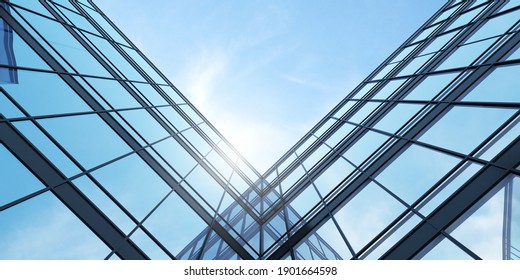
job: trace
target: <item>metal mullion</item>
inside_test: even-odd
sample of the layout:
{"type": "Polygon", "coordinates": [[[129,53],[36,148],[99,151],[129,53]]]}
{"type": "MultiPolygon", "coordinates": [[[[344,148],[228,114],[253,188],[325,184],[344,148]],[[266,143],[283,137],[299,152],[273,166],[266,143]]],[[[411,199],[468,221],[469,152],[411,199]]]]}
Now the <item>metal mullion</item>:
{"type": "MultiPolygon", "coordinates": [[[[89,44],[84,41],[73,29],[68,26],[64,26],[71,34],[97,61],[113,76],[119,78],[119,76],[92,48],[89,44]]],[[[172,129],[151,109],[144,109],[149,112],[152,117],[178,142],[183,146],[190,155],[196,159],[198,159],[198,155],[192,150],[186,146],[186,145],[172,129]]],[[[225,187],[218,176],[203,162],[200,162],[201,166],[215,179],[220,186],[236,199],[240,203],[244,203],[239,200],[233,192],[225,187]]],[[[124,82],[120,82],[123,87],[137,100],[137,102],[143,106],[147,105],[136,92],[125,83],[124,82]]],[[[49,10],[49,12],[55,16],[56,18],[60,18],[60,15],[49,6],[44,0],[40,0],[40,3],[49,10]]],[[[248,209],[245,211],[250,211],[250,215],[254,218],[258,219],[257,215],[251,211],[248,209]]],[[[247,205],[242,205],[242,207],[247,208],[247,205]]]]}

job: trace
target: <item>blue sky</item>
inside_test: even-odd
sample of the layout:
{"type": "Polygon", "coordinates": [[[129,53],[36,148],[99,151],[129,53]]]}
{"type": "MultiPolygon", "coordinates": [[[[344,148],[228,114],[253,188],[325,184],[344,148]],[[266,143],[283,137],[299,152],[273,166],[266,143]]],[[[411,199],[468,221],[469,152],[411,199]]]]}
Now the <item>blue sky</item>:
{"type": "Polygon", "coordinates": [[[96,3],[123,31],[195,105],[260,172],[267,169],[423,23],[446,1],[424,0],[319,1],[237,1],[215,1],[205,0],[183,1],[151,1],[144,5],[139,0],[96,1],[96,3]]]}

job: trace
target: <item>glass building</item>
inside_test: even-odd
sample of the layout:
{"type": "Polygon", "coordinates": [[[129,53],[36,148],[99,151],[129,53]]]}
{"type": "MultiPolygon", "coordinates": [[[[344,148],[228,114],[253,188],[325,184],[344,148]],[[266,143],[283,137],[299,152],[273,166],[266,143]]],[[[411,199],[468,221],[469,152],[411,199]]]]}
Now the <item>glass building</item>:
{"type": "Polygon", "coordinates": [[[283,156],[264,174],[259,174],[111,21],[89,0],[0,0],[0,259],[520,259],[520,32],[520,1],[450,0],[283,156]]]}

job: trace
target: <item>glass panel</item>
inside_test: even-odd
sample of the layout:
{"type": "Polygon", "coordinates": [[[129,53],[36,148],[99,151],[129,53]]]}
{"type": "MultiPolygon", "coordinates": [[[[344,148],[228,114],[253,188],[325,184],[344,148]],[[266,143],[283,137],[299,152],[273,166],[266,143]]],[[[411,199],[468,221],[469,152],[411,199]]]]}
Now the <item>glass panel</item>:
{"type": "Polygon", "coordinates": [[[420,257],[420,259],[425,260],[473,260],[473,258],[466,253],[459,247],[449,240],[442,236],[437,239],[442,241],[434,241],[440,243],[433,245],[436,247],[424,249],[427,252],[424,256],[420,257]]]}
{"type": "Polygon", "coordinates": [[[340,227],[348,240],[357,253],[362,248],[386,227],[406,209],[403,205],[396,200],[374,183],[370,183],[351,199],[334,215],[340,227]]]}
{"type": "Polygon", "coordinates": [[[43,259],[54,259],[58,260],[71,259],[103,259],[110,251],[108,247],[66,207],[51,193],[47,192],[9,209],[0,212],[0,259],[30,259],[34,260],[43,259]]]}
{"type": "Polygon", "coordinates": [[[142,95],[146,97],[146,99],[150,101],[151,104],[156,106],[161,105],[169,105],[169,103],[165,100],[163,96],[161,96],[159,92],[149,84],[137,83],[130,83],[133,85],[140,91],[142,95]]]}
{"type": "Polygon", "coordinates": [[[4,205],[22,197],[45,187],[27,168],[4,147],[4,145],[0,144],[0,182],[2,182],[0,185],[0,206],[4,205]]]}
{"type": "Polygon", "coordinates": [[[173,192],[154,212],[144,223],[144,227],[150,231],[159,241],[164,246],[175,256],[185,247],[200,233],[208,226],[183,200],[182,200],[173,192]]]}
{"type": "Polygon", "coordinates": [[[86,78],[87,82],[98,92],[100,96],[106,100],[113,108],[117,109],[142,107],[135,99],[118,81],[106,79],[86,78]]]}
{"type": "Polygon", "coordinates": [[[503,11],[510,9],[514,7],[516,7],[520,5],[520,3],[514,0],[509,0],[509,2],[501,8],[500,12],[503,11]]]}
{"type": "Polygon", "coordinates": [[[514,250],[519,248],[520,242],[520,217],[518,209],[520,205],[520,177],[516,176],[510,176],[500,183],[495,190],[480,201],[478,205],[468,212],[455,223],[457,226],[451,233],[452,236],[483,259],[520,259],[514,250]]]}
{"type": "Polygon", "coordinates": [[[425,29],[414,39],[412,43],[414,43],[422,40],[429,36],[436,28],[437,26],[433,27],[430,27],[425,29]]]}
{"type": "Polygon", "coordinates": [[[186,176],[188,172],[194,168],[197,163],[193,158],[178,142],[173,139],[167,139],[152,146],[174,169],[183,177],[186,176]]]}
{"type": "Polygon", "coordinates": [[[450,74],[445,74],[431,75],[427,76],[423,81],[404,98],[404,100],[431,100],[435,96],[439,94],[450,82],[452,82],[459,73],[448,73],[450,74]]]}
{"type": "MultiPolygon", "coordinates": [[[[218,206],[223,195],[224,191],[223,187],[200,166],[198,166],[187,176],[187,181],[191,186],[195,190],[196,190],[200,197],[202,197],[213,209],[218,210],[218,206]]],[[[213,212],[208,208],[206,207],[209,212],[213,212]]]]}
{"type": "Polygon", "coordinates": [[[417,72],[433,55],[434,54],[429,54],[431,55],[426,55],[414,58],[405,68],[401,70],[397,76],[402,76],[411,75],[417,72]]]}
{"type": "Polygon", "coordinates": [[[488,146],[483,149],[483,154],[477,156],[483,159],[490,161],[493,158],[515,139],[520,133],[520,124],[519,126],[520,119],[518,118],[514,121],[499,134],[492,140],[488,146]]]}
{"type": "Polygon", "coordinates": [[[91,173],[130,213],[139,220],[143,219],[159,202],[171,189],[136,153],[132,155],[124,158],[95,171],[91,173]]]}
{"type": "Polygon", "coordinates": [[[343,123],[334,133],[334,134],[329,137],[326,141],[326,144],[330,146],[330,147],[334,147],[342,140],[346,138],[349,133],[353,130],[354,130],[355,126],[347,123],[343,123]]]}
{"type": "Polygon", "coordinates": [[[317,129],[314,133],[315,136],[318,137],[323,136],[321,135],[325,133],[326,129],[327,130],[333,125],[337,122],[336,120],[329,118],[324,124],[317,129]]]}
{"type": "Polygon", "coordinates": [[[104,58],[105,61],[112,65],[114,69],[115,69],[124,75],[123,80],[125,77],[129,80],[140,81],[145,81],[143,77],[139,74],[133,66],[131,66],[127,60],[106,40],[97,36],[92,35],[85,32],[81,32],[91,43],[94,48],[100,56],[104,58]]]}
{"type": "Polygon", "coordinates": [[[71,182],[82,191],[81,192],[87,196],[89,200],[105,214],[123,233],[128,234],[136,227],[136,225],[127,214],[126,214],[96,185],[94,183],[91,179],[86,176],[81,177],[71,182]]]}
{"type": "Polygon", "coordinates": [[[171,258],[152,240],[142,229],[138,229],[130,236],[130,240],[134,242],[150,259],[155,260],[171,260],[171,258]]]}
{"type": "Polygon", "coordinates": [[[384,87],[380,89],[376,95],[371,98],[372,99],[387,99],[388,95],[389,96],[399,87],[407,80],[405,79],[400,79],[396,80],[393,80],[387,83],[384,87]]]}
{"type": "Polygon", "coordinates": [[[480,144],[494,131],[516,112],[517,110],[476,107],[454,107],[439,120],[421,136],[418,140],[462,153],[468,154],[480,144]]]}
{"type": "Polygon", "coordinates": [[[403,49],[391,62],[391,63],[400,61],[404,59],[417,45],[413,45],[415,46],[410,46],[403,49]]]}
{"type": "Polygon", "coordinates": [[[135,62],[146,74],[152,78],[154,82],[158,84],[162,84],[166,85],[167,84],[165,80],[161,78],[157,71],[152,68],[149,63],[144,60],[134,49],[126,48],[128,47],[123,47],[123,49],[135,62]]]}
{"type": "Polygon", "coordinates": [[[445,11],[437,17],[437,18],[432,24],[432,25],[436,23],[444,20],[451,16],[457,9],[460,5],[459,4],[452,6],[452,7],[445,11]]]}
{"type": "Polygon", "coordinates": [[[378,102],[366,102],[361,109],[360,109],[348,120],[351,122],[359,124],[370,114],[374,112],[376,107],[377,107],[382,103],[378,102]]]}
{"type": "Polygon", "coordinates": [[[16,0],[15,0],[11,0],[8,2],[22,6],[28,9],[47,16],[52,17],[52,16],[45,7],[43,7],[39,1],[16,0]]]}
{"type": "Polygon", "coordinates": [[[76,69],[78,73],[84,74],[88,74],[96,76],[111,77],[110,75],[88,51],[64,28],[62,24],[49,19],[38,16],[29,12],[21,11],[20,12],[42,36],[50,44],[76,69]]]}
{"type": "Polygon", "coordinates": [[[320,203],[319,197],[314,188],[310,185],[294,199],[288,206],[293,209],[297,213],[300,218],[306,215],[316,204],[320,203]]]}
{"type": "Polygon", "coordinates": [[[406,216],[390,230],[388,232],[385,236],[378,240],[378,241],[374,246],[378,247],[373,247],[368,250],[369,254],[361,257],[364,259],[372,259],[370,260],[378,259],[400,240],[402,238],[415,227],[418,223],[422,221],[417,215],[409,214],[406,216]]]}
{"type": "Polygon", "coordinates": [[[422,214],[426,216],[428,215],[443,202],[456,191],[464,184],[475,174],[482,168],[482,165],[475,163],[470,162],[465,164],[451,176],[442,184],[420,204],[416,207],[422,214]]]}
{"type": "MultiPolygon", "coordinates": [[[[50,67],[42,60],[40,56],[35,53],[33,49],[26,44],[21,38],[4,20],[0,18],[0,36],[3,48],[0,51],[0,64],[22,67],[29,67],[39,69],[50,70],[50,67]]],[[[0,78],[4,77],[4,70],[0,70],[0,78]]],[[[3,79],[0,80],[0,84],[7,82],[3,79]]],[[[16,82],[16,78],[15,80],[10,82],[16,82]]],[[[15,70],[10,70],[15,73],[15,70]]]]}
{"type": "Polygon", "coordinates": [[[508,57],[507,56],[507,60],[516,60],[520,59],[520,48],[519,48],[508,57]]]}
{"type": "Polygon", "coordinates": [[[442,70],[461,67],[465,67],[473,64],[476,58],[481,56],[487,48],[491,46],[497,39],[489,39],[487,40],[481,41],[458,47],[458,49],[449,56],[441,65],[437,67],[437,70],[442,70]]]}
{"type": "Polygon", "coordinates": [[[381,79],[387,75],[396,65],[397,64],[389,64],[391,65],[387,65],[375,76],[374,76],[372,80],[377,80],[381,79]]]}
{"type": "Polygon", "coordinates": [[[509,30],[518,20],[520,16],[520,10],[518,10],[513,12],[493,18],[484,23],[482,27],[468,39],[467,42],[472,42],[503,34],[509,30]]]}
{"type": "Polygon", "coordinates": [[[517,78],[520,70],[520,65],[515,65],[511,66],[499,67],[495,69],[462,99],[463,101],[502,102],[520,102],[520,96],[515,89],[520,88],[520,79],[517,78]]]}
{"type": "Polygon", "coordinates": [[[65,113],[93,111],[58,75],[46,73],[21,70],[17,70],[19,83],[15,84],[2,84],[2,86],[29,114],[33,115],[60,114],[65,113]]]}
{"type": "Polygon", "coordinates": [[[157,121],[149,112],[143,109],[137,110],[124,111],[120,112],[121,116],[128,121],[128,122],[149,144],[170,135],[157,121]]]}
{"type": "Polygon", "coordinates": [[[452,23],[444,30],[450,30],[467,24],[471,22],[485,7],[485,6],[478,8],[462,14],[452,23]]]}
{"type": "Polygon", "coordinates": [[[385,142],[389,137],[379,133],[369,131],[346,151],[343,155],[344,157],[352,162],[358,166],[363,162],[385,142]]]}
{"type": "Polygon", "coordinates": [[[112,39],[120,43],[128,45],[128,43],[104,18],[98,13],[90,9],[83,9],[87,12],[86,13],[90,15],[96,23],[100,25],[104,30],[104,31],[108,33],[112,39]]]}
{"type": "Polygon", "coordinates": [[[420,56],[431,53],[436,52],[443,48],[449,40],[451,40],[457,33],[458,35],[458,31],[455,31],[439,36],[432,41],[428,46],[428,47],[423,50],[419,55],[420,56]]]}
{"type": "Polygon", "coordinates": [[[7,118],[24,117],[25,115],[16,107],[14,105],[4,94],[4,93],[0,91],[0,114],[3,116],[0,116],[2,118],[7,118]]]}
{"type": "Polygon", "coordinates": [[[352,165],[346,162],[342,157],[337,160],[331,165],[316,179],[315,179],[314,183],[322,197],[324,197],[329,194],[330,191],[334,188],[350,174],[354,169],[352,165]]]}
{"type": "Polygon", "coordinates": [[[394,133],[399,129],[424,107],[423,105],[411,104],[398,104],[379,121],[374,127],[374,128],[382,130],[387,132],[394,133]]]}
{"type": "Polygon", "coordinates": [[[88,169],[129,152],[130,148],[101,118],[96,115],[80,115],[82,116],[64,117],[60,118],[44,119],[38,121],[61,145],[85,167],[88,169]]]}
{"type": "Polygon", "coordinates": [[[406,202],[410,204],[414,202],[439,180],[449,172],[459,161],[457,158],[416,145],[413,145],[408,148],[384,169],[375,179],[406,202]]]}
{"type": "Polygon", "coordinates": [[[42,131],[38,128],[30,121],[24,121],[22,122],[16,122],[13,124],[34,146],[58,168],[65,176],[70,177],[74,175],[78,174],[82,171],[53,143],[51,141],[48,137],[44,135],[42,131]]]}

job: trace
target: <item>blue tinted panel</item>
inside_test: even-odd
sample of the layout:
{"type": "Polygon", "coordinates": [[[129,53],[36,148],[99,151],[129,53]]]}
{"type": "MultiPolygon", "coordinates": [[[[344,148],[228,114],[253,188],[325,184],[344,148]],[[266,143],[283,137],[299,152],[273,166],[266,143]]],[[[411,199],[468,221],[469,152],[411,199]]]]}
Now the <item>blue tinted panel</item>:
{"type": "Polygon", "coordinates": [[[314,183],[322,197],[324,197],[343,180],[350,175],[354,168],[351,164],[347,163],[343,158],[339,158],[339,159],[326,169],[318,178],[314,180],[314,183]]]}
{"type": "Polygon", "coordinates": [[[374,109],[380,105],[382,103],[378,102],[366,102],[348,121],[353,122],[359,124],[370,114],[374,112],[374,109]]]}
{"type": "Polygon", "coordinates": [[[70,259],[103,259],[110,250],[100,239],[75,216],[51,193],[47,192],[21,204],[0,212],[0,259],[55,259],[59,260],[70,259]]]}
{"type": "Polygon", "coordinates": [[[170,135],[155,119],[155,118],[151,116],[149,112],[143,109],[133,110],[120,112],[121,116],[128,121],[131,126],[149,143],[151,143],[159,140],[170,135]]]}
{"type": "Polygon", "coordinates": [[[385,135],[375,132],[369,131],[346,151],[343,155],[344,157],[359,166],[363,162],[385,142],[389,137],[385,135]]]}
{"type": "Polygon", "coordinates": [[[58,75],[46,73],[20,70],[18,70],[18,84],[3,84],[2,86],[30,115],[39,115],[54,114],[91,111],[91,109],[58,75]]]}
{"type": "Polygon", "coordinates": [[[217,210],[224,191],[223,187],[204,169],[199,165],[189,174],[186,180],[191,186],[202,198],[206,200],[208,204],[216,210],[217,210]]]}
{"type": "Polygon", "coordinates": [[[453,38],[458,32],[459,31],[454,31],[449,33],[439,36],[432,41],[428,46],[428,47],[423,50],[418,56],[423,55],[439,51],[441,49],[445,46],[447,42],[453,38]]]}
{"type": "Polygon", "coordinates": [[[514,66],[499,67],[497,68],[483,80],[462,99],[464,101],[481,101],[504,102],[520,102],[520,96],[516,89],[520,88],[520,79],[518,79],[518,74],[520,70],[520,65],[512,65],[514,66]]]}
{"type": "Polygon", "coordinates": [[[151,211],[168,192],[170,187],[138,156],[134,154],[124,158],[95,171],[91,174],[135,217],[140,220],[151,211]]]}
{"type": "Polygon", "coordinates": [[[0,113],[2,116],[2,118],[7,118],[24,117],[24,114],[5,96],[3,92],[0,92],[0,113]]]}
{"type": "Polygon", "coordinates": [[[12,66],[24,67],[28,67],[40,69],[50,70],[50,67],[42,60],[40,56],[35,53],[33,49],[26,44],[16,32],[12,30],[10,26],[2,19],[0,17],[0,34],[2,34],[2,38],[3,50],[0,51],[0,64],[12,66]],[[8,38],[4,38],[5,35],[8,38]],[[7,53],[8,57],[5,56],[7,53]],[[9,40],[5,39],[9,38],[9,40]]]}
{"type": "Polygon", "coordinates": [[[466,45],[460,47],[447,58],[441,65],[437,67],[437,70],[442,70],[461,67],[465,67],[473,64],[474,61],[483,54],[484,51],[494,43],[498,39],[490,39],[466,45]]]}
{"type": "Polygon", "coordinates": [[[90,168],[105,162],[130,151],[128,146],[101,118],[96,115],[83,115],[80,116],[57,118],[39,120],[39,123],[86,168],[90,168]]]}
{"type": "Polygon", "coordinates": [[[143,230],[139,228],[130,236],[130,240],[134,242],[150,259],[155,260],[171,260],[172,258],[165,253],[143,230]]]}
{"type": "Polygon", "coordinates": [[[391,62],[391,63],[400,61],[404,59],[417,45],[413,45],[415,46],[410,46],[403,49],[391,62]]]}
{"type": "Polygon", "coordinates": [[[434,54],[429,54],[431,55],[426,55],[414,58],[405,68],[401,70],[397,76],[402,76],[411,75],[417,72],[433,55],[434,54]]]}
{"type": "Polygon", "coordinates": [[[399,87],[407,80],[403,79],[399,79],[397,80],[393,80],[389,82],[381,89],[380,89],[376,95],[371,98],[373,99],[385,99],[389,96],[399,87]]]}
{"type": "MultiPolygon", "coordinates": [[[[420,256],[420,259],[425,260],[473,260],[473,258],[466,253],[459,247],[449,240],[443,237],[445,236],[441,236],[438,239],[442,240],[437,244],[435,244],[433,248],[427,248],[424,256],[420,256]]],[[[438,242],[437,240],[433,242],[438,242]]]]}
{"type": "Polygon", "coordinates": [[[51,141],[48,137],[43,134],[40,129],[35,126],[32,122],[28,121],[21,122],[16,122],[13,124],[16,128],[22,132],[24,136],[58,168],[65,176],[70,177],[74,175],[78,174],[82,171],[53,143],[51,141]]]}
{"type": "Polygon", "coordinates": [[[393,198],[374,183],[371,183],[365,187],[334,215],[337,220],[340,227],[343,232],[355,251],[357,252],[386,227],[406,209],[403,205],[393,198]]]}
{"type": "Polygon", "coordinates": [[[124,75],[123,80],[125,77],[129,80],[140,81],[145,81],[143,77],[138,73],[134,67],[130,65],[128,61],[105,39],[83,32],[83,34],[92,44],[97,51],[100,56],[104,58],[106,62],[116,67],[114,68],[124,75]]]}
{"type": "Polygon", "coordinates": [[[398,104],[379,121],[374,127],[374,128],[389,132],[394,133],[399,129],[415,115],[424,105],[410,104],[398,104]]]}
{"type": "Polygon", "coordinates": [[[418,140],[432,144],[441,147],[468,154],[511,116],[517,111],[510,109],[501,109],[477,107],[454,107],[439,120],[421,136],[418,140]]]}
{"type": "Polygon", "coordinates": [[[320,202],[320,201],[319,197],[314,188],[311,184],[293,200],[289,205],[289,207],[293,208],[298,214],[299,217],[302,217],[308,213],[314,206],[320,202]]]}
{"type": "Polygon", "coordinates": [[[111,77],[108,73],[86,49],[82,47],[78,41],[59,23],[28,12],[21,11],[20,13],[28,20],[41,35],[47,41],[76,69],[78,73],[98,76],[111,77]]]}
{"type": "Polygon", "coordinates": [[[131,95],[118,81],[105,79],[90,78],[86,78],[87,81],[112,107],[117,109],[141,107],[139,103],[131,95]]]}
{"type": "Polygon", "coordinates": [[[410,204],[414,202],[420,196],[440,179],[448,173],[459,161],[458,159],[420,146],[412,145],[400,155],[376,177],[376,180],[392,191],[402,199],[410,204]]]}
{"type": "Polygon", "coordinates": [[[154,83],[166,85],[167,83],[160,76],[157,71],[152,68],[149,63],[144,60],[143,57],[134,50],[126,47],[123,47],[123,49],[136,63],[146,74],[152,78],[154,83]]]}
{"type": "Polygon", "coordinates": [[[26,167],[7,150],[4,146],[0,144],[0,198],[0,206],[4,205],[22,197],[45,187],[26,167]]]}
{"type": "Polygon", "coordinates": [[[509,30],[518,20],[520,16],[520,10],[519,10],[497,17],[495,17],[489,20],[475,33],[469,38],[467,42],[472,42],[503,34],[509,30]]]}
{"type": "Polygon", "coordinates": [[[445,74],[431,75],[426,78],[403,99],[407,100],[431,100],[435,96],[439,94],[450,82],[452,82],[459,73],[448,73],[450,74],[445,74]]]}
{"type": "Polygon", "coordinates": [[[39,1],[16,0],[15,0],[11,0],[8,2],[22,6],[28,9],[47,16],[52,17],[52,16],[45,7],[43,7],[39,1]]]}
{"type": "Polygon", "coordinates": [[[129,45],[128,44],[128,43],[104,18],[98,13],[90,9],[84,9],[93,19],[93,20],[103,28],[105,32],[107,32],[112,39],[120,43],[129,45]]]}
{"type": "Polygon", "coordinates": [[[490,143],[487,147],[483,149],[484,153],[478,155],[478,157],[489,161],[493,158],[515,139],[520,133],[520,119],[517,119],[510,124],[499,134],[490,143]]]}
{"type": "Polygon", "coordinates": [[[158,91],[149,84],[137,83],[132,83],[141,93],[141,94],[145,96],[147,100],[149,100],[152,104],[156,106],[161,105],[168,105],[169,103],[165,100],[163,96],[160,95],[158,91]]]}
{"type": "Polygon", "coordinates": [[[194,168],[197,162],[193,158],[178,142],[173,139],[167,139],[154,145],[153,144],[153,148],[182,176],[184,177],[190,170],[194,168]]]}
{"type": "Polygon", "coordinates": [[[510,176],[499,184],[492,194],[484,198],[472,209],[464,216],[456,222],[457,226],[451,233],[452,236],[483,259],[518,259],[516,248],[520,245],[520,217],[518,210],[520,206],[520,177],[516,176],[510,176]],[[503,248],[509,244],[510,248],[503,248]],[[513,254],[508,253],[508,251],[513,252],[513,254]],[[507,201],[508,205],[504,205],[507,201]]]}
{"type": "Polygon", "coordinates": [[[136,224],[131,220],[129,216],[122,211],[98,186],[94,184],[92,180],[86,176],[81,177],[71,182],[82,191],[81,192],[87,196],[89,200],[93,202],[95,206],[99,208],[123,233],[128,234],[136,227],[136,224]]]}
{"type": "Polygon", "coordinates": [[[477,14],[485,8],[485,6],[478,8],[462,14],[452,23],[444,30],[450,30],[469,23],[474,19],[477,14]]]}

